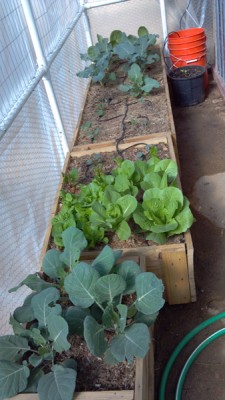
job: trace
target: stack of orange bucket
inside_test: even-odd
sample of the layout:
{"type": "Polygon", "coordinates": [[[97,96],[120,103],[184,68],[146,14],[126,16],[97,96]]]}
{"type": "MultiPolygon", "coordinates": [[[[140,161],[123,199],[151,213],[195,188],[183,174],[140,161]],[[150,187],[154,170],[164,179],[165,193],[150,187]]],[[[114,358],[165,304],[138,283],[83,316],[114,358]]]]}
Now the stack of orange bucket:
{"type": "MultiPolygon", "coordinates": [[[[183,67],[189,65],[199,65],[205,67],[205,69],[207,65],[206,52],[206,37],[204,28],[191,28],[187,29],[181,30],[169,33],[167,38],[168,44],[168,48],[170,52],[170,57],[172,64],[174,68],[183,67]]],[[[207,86],[208,78],[207,69],[206,69],[205,80],[206,87],[207,86]]]]}

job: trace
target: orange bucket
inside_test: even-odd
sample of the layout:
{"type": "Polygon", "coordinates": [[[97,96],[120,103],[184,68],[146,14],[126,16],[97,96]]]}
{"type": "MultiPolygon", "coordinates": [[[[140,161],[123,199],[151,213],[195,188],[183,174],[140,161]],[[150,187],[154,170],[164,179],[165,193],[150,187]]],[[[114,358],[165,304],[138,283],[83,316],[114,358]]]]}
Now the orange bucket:
{"type": "Polygon", "coordinates": [[[193,56],[194,59],[195,54],[201,52],[206,52],[206,46],[207,45],[203,44],[200,46],[195,47],[188,49],[179,49],[181,50],[173,49],[175,50],[170,49],[170,55],[177,56],[177,57],[182,56],[194,55],[193,56]]]}
{"type": "Polygon", "coordinates": [[[189,49],[194,48],[203,45],[207,44],[206,43],[206,35],[204,38],[199,40],[193,41],[189,43],[182,43],[184,42],[177,44],[169,44],[168,47],[170,51],[174,50],[178,50],[189,49]]]}
{"type": "Polygon", "coordinates": [[[188,28],[190,29],[181,30],[174,32],[169,33],[168,36],[168,44],[174,44],[189,43],[195,41],[200,40],[205,38],[205,32],[204,28],[188,28]]]}

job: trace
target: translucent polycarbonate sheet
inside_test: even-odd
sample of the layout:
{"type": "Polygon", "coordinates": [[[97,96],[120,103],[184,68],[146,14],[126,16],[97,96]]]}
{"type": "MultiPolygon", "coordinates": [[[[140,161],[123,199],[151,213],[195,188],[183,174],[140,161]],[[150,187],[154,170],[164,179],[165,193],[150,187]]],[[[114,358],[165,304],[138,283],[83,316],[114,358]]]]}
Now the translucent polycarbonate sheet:
{"type": "Polygon", "coordinates": [[[78,12],[80,5],[78,0],[40,0],[36,1],[31,1],[31,4],[35,21],[45,56],[48,58],[55,49],[60,38],[65,31],[68,26],[73,20],[78,12]]]}
{"type": "Polygon", "coordinates": [[[24,296],[29,292],[23,287],[17,293],[9,294],[8,290],[23,280],[28,274],[33,273],[39,269],[39,259],[45,233],[63,165],[64,159],[59,143],[55,126],[43,87],[39,84],[13,123],[0,143],[0,167],[1,171],[0,190],[0,221],[1,231],[0,252],[1,256],[0,269],[0,313],[1,317],[0,334],[8,333],[9,329],[8,321],[10,313],[18,306],[22,304],[24,296]]]}
{"type": "Polygon", "coordinates": [[[0,122],[4,120],[13,106],[26,89],[26,88],[32,80],[37,69],[33,50],[31,45],[26,23],[24,19],[23,11],[20,0],[13,1],[4,1],[0,2],[0,122]]]}
{"type": "Polygon", "coordinates": [[[89,19],[93,41],[96,42],[97,33],[108,38],[112,30],[118,29],[130,34],[137,34],[137,31],[140,26],[146,26],[149,30],[150,33],[159,34],[161,42],[163,37],[162,32],[161,16],[159,2],[155,0],[150,1],[148,0],[129,0],[131,1],[113,4],[95,8],[93,8],[87,11],[89,19]]]}
{"type": "Polygon", "coordinates": [[[85,96],[88,79],[81,79],[76,76],[76,73],[84,68],[84,62],[81,62],[80,53],[85,53],[87,50],[87,42],[85,32],[85,27],[83,18],[81,17],[67,41],[57,56],[50,69],[51,79],[58,106],[69,146],[72,144],[77,123],[80,114],[84,96],[85,96]]]}

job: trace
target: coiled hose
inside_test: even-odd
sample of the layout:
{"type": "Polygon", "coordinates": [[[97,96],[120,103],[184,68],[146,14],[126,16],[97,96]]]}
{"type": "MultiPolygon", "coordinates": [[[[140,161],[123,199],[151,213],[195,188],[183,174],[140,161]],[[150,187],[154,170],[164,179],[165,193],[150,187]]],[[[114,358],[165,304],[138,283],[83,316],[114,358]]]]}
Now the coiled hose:
{"type": "MultiPolygon", "coordinates": [[[[166,400],[165,396],[167,383],[170,372],[177,358],[182,350],[190,341],[194,337],[205,328],[217,321],[221,319],[225,318],[225,311],[204,321],[188,333],[181,341],[177,346],[171,355],[167,363],[163,373],[160,385],[159,392],[159,400],[166,400]]],[[[212,342],[225,333],[225,327],[210,336],[201,343],[194,351],[188,359],[181,373],[178,383],[177,387],[175,400],[181,400],[182,391],[185,378],[190,367],[193,362],[200,352],[212,342]]]]}

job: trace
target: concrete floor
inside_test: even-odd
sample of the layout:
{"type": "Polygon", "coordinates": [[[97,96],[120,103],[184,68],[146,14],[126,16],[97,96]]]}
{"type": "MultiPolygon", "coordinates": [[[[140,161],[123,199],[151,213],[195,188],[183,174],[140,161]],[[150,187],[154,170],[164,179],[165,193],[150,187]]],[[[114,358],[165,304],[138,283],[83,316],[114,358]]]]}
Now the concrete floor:
{"type": "MultiPolygon", "coordinates": [[[[225,310],[225,103],[214,81],[211,78],[206,99],[202,104],[193,107],[179,108],[173,108],[177,137],[178,150],[181,167],[181,180],[185,195],[189,198],[196,221],[191,230],[194,248],[195,275],[197,294],[197,302],[188,305],[170,306],[166,305],[161,312],[156,324],[155,347],[156,400],[158,400],[158,391],[160,379],[167,360],[172,351],[187,333],[203,321],[225,310]]],[[[225,334],[204,350],[191,367],[184,385],[182,400],[225,400],[225,334]]],[[[185,348],[175,365],[169,378],[166,400],[175,400],[174,393],[178,377],[184,363],[189,355],[198,344],[213,332],[225,326],[225,318],[203,331],[185,348]]]]}

